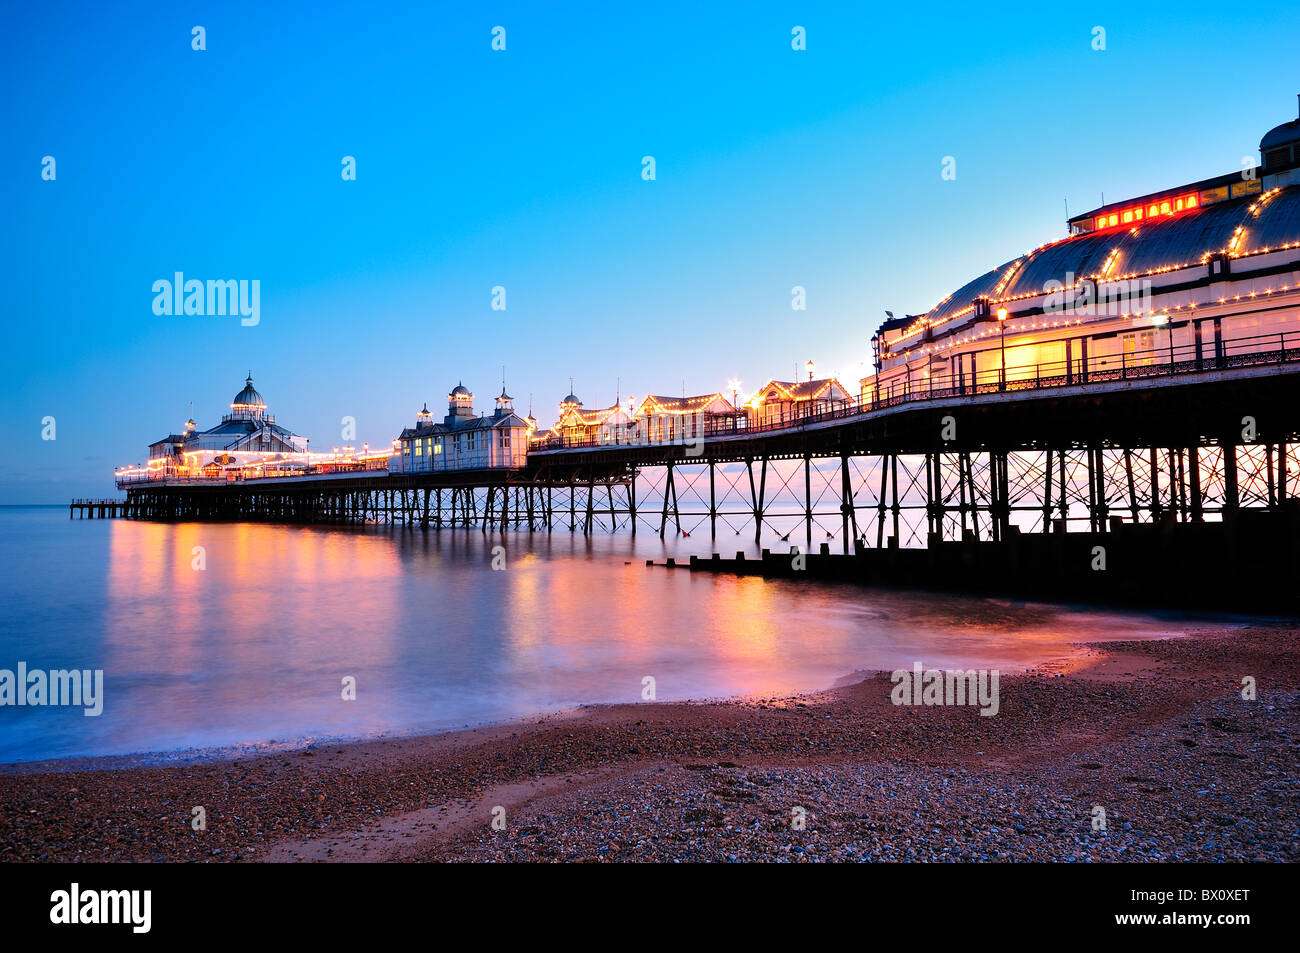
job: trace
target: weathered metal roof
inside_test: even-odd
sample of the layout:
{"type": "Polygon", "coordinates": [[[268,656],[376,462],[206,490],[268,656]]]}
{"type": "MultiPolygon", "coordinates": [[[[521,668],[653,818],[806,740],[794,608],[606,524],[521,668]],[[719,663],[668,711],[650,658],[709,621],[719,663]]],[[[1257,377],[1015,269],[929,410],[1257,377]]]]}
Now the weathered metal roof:
{"type": "Polygon", "coordinates": [[[1300,140],[1300,118],[1278,125],[1265,134],[1260,144],[1260,151],[1264,152],[1277,147],[1300,140]]]}
{"type": "Polygon", "coordinates": [[[232,405],[239,406],[247,406],[265,409],[266,405],[261,395],[253,386],[253,380],[250,374],[246,379],[245,386],[235,397],[232,401],[232,405]]]}
{"type": "Polygon", "coordinates": [[[1300,241],[1300,186],[1287,186],[1272,193],[1256,194],[1210,205],[1171,217],[1147,221],[1135,227],[1107,229],[1061,239],[1004,264],[968,282],[920,318],[938,325],[970,311],[975,298],[986,297],[995,302],[1044,293],[1047,283],[1092,278],[1138,277],[1196,264],[1217,253],[1244,255],[1300,241]]]}

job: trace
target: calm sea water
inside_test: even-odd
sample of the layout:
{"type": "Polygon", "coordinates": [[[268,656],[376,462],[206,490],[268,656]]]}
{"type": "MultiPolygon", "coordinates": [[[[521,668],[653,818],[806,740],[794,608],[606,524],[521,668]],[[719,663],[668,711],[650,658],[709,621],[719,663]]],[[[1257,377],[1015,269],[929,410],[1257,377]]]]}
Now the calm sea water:
{"type": "MultiPolygon", "coordinates": [[[[1184,632],[1199,620],[724,576],[646,568],[644,559],[711,551],[707,536],[665,544],[654,535],[484,534],[478,530],[331,529],[237,524],[152,524],[121,520],[69,521],[66,508],[4,507],[0,509],[0,667],[103,669],[105,702],[99,718],[68,708],[0,707],[0,764],[57,757],[302,744],[324,738],[365,738],[459,728],[590,703],[640,701],[643,676],[654,677],[659,701],[824,689],[854,671],[929,665],[1016,669],[1072,654],[1070,642],[1167,636],[1184,632]],[[340,699],[343,677],[356,677],[357,700],[340,699]],[[493,571],[491,548],[506,546],[506,570],[493,571]],[[193,569],[195,547],[202,547],[206,569],[193,569]]],[[[734,539],[718,540],[727,554],[741,548],[734,539]]]]}

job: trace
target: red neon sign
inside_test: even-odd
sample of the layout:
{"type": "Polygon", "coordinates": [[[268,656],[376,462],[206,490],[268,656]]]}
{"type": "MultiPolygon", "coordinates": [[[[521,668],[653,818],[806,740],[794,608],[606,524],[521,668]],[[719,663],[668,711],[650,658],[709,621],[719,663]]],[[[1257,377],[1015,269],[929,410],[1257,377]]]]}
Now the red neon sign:
{"type": "Polygon", "coordinates": [[[1098,216],[1096,220],[1096,228],[1100,229],[1124,225],[1133,225],[1149,219],[1171,216],[1199,207],[1199,198],[1196,192],[1187,195],[1161,199],[1098,216]]]}

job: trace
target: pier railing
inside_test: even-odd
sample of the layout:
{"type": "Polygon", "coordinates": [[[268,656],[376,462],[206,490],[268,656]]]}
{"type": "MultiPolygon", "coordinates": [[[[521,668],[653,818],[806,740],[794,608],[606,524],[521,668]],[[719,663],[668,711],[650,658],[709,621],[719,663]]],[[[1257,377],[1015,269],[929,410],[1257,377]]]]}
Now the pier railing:
{"type": "Polygon", "coordinates": [[[330,474],[350,474],[388,470],[388,457],[378,457],[359,461],[328,462],[293,468],[268,466],[256,470],[232,467],[216,474],[195,473],[195,469],[168,465],[157,468],[139,468],[120,470],[114,475],[118,488],[164,482],[182,482],[198,486],[207,485],[218,486],[230,483],[246,483],[330,474]]]}
{"type": "MultiPolygon", "coordinates": [[[[806,412],[794,405],[783,415],[769,419],[748,412],[692,417],[687,428],[661,435],[651,426],[625,426],[589,433],[533,438],[530,453],[575,448],[605,448],[694,442],[703,439],[763,434],[806,427],[907,405],[956,398],[980,398],[1003,393],[1107,385],[1123,382],[1224,371],[1254,366],[1300,363],[1300,330],[1219,340],[1208,344],[1188,343],[1057,361],[989,368],[975,373],[934,373],[913,372],[870,387],[858,397],[838,402],[819,401],[806,412]]],[[[362,460],[330,461],[303,467],[232,467],[215,474],[167,465],[157,468],[121,469],[114,475],[119,488],[174,482],[193,486],[256,483],[262,481],[389,471],[387,455],[362,460]]]]}
{"type": "Polygon", "coordinates": [[[1300,363],[1300,331],[1238,337],[1205,344],[1175,344],[1130,352],[993,368],[973,373],[923,375],[918,372],[870,389],[861,396],[810,412],[792,414],[763,422],[747,414],[705,416],[698,434],[663,439],[639,433],[635,427],[589,435],[564,435],[535,438],[530,447],[534,451],[680,442],[703,438],[766,433],[851,417],[913,403],[960,397],[980,397],[1001,393],[1091,385],[1220,371],[1252,366],[1300,363]]]}

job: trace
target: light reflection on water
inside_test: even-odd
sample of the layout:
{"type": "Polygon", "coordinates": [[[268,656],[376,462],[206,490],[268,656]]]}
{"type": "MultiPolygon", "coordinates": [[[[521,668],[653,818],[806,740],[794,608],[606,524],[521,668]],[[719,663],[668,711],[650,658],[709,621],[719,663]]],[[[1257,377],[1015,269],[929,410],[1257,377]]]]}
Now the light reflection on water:
{"type": "MultiPolygon", "coordinates": [[[[78,709],[0,708],[0,763],[56,757],[283,743],[445,730],[597,702],[640,701],[643,675],[654,676],[659,701],[824,689],[854,671],[928,665],[1016,669],[1071,654],[1070,642],[1163,636],[1185,632],[1194,621],[1131,613],[1089,611],[970,598],[649,569],[644,560],[711,550],[707,536],[665,544],[656,535],[484,534],[478,530],[336,529],[234,524],[152,524],[122,520],[68,521],[65,509],[2,508],[0,523],[0,668],[102,668],[105,673],[105,713],[89,719],[78,709]],[[357,701],[341,701],[341,678],[357,679],[357,701]],[[507,570],[490,569],[494,545],[506,546],[507,570]],[[192,569],[195,547],[203,547],[206,570],[192,569]]],[[[738,546],[718,540],[728,555],[738,546]]]]}

